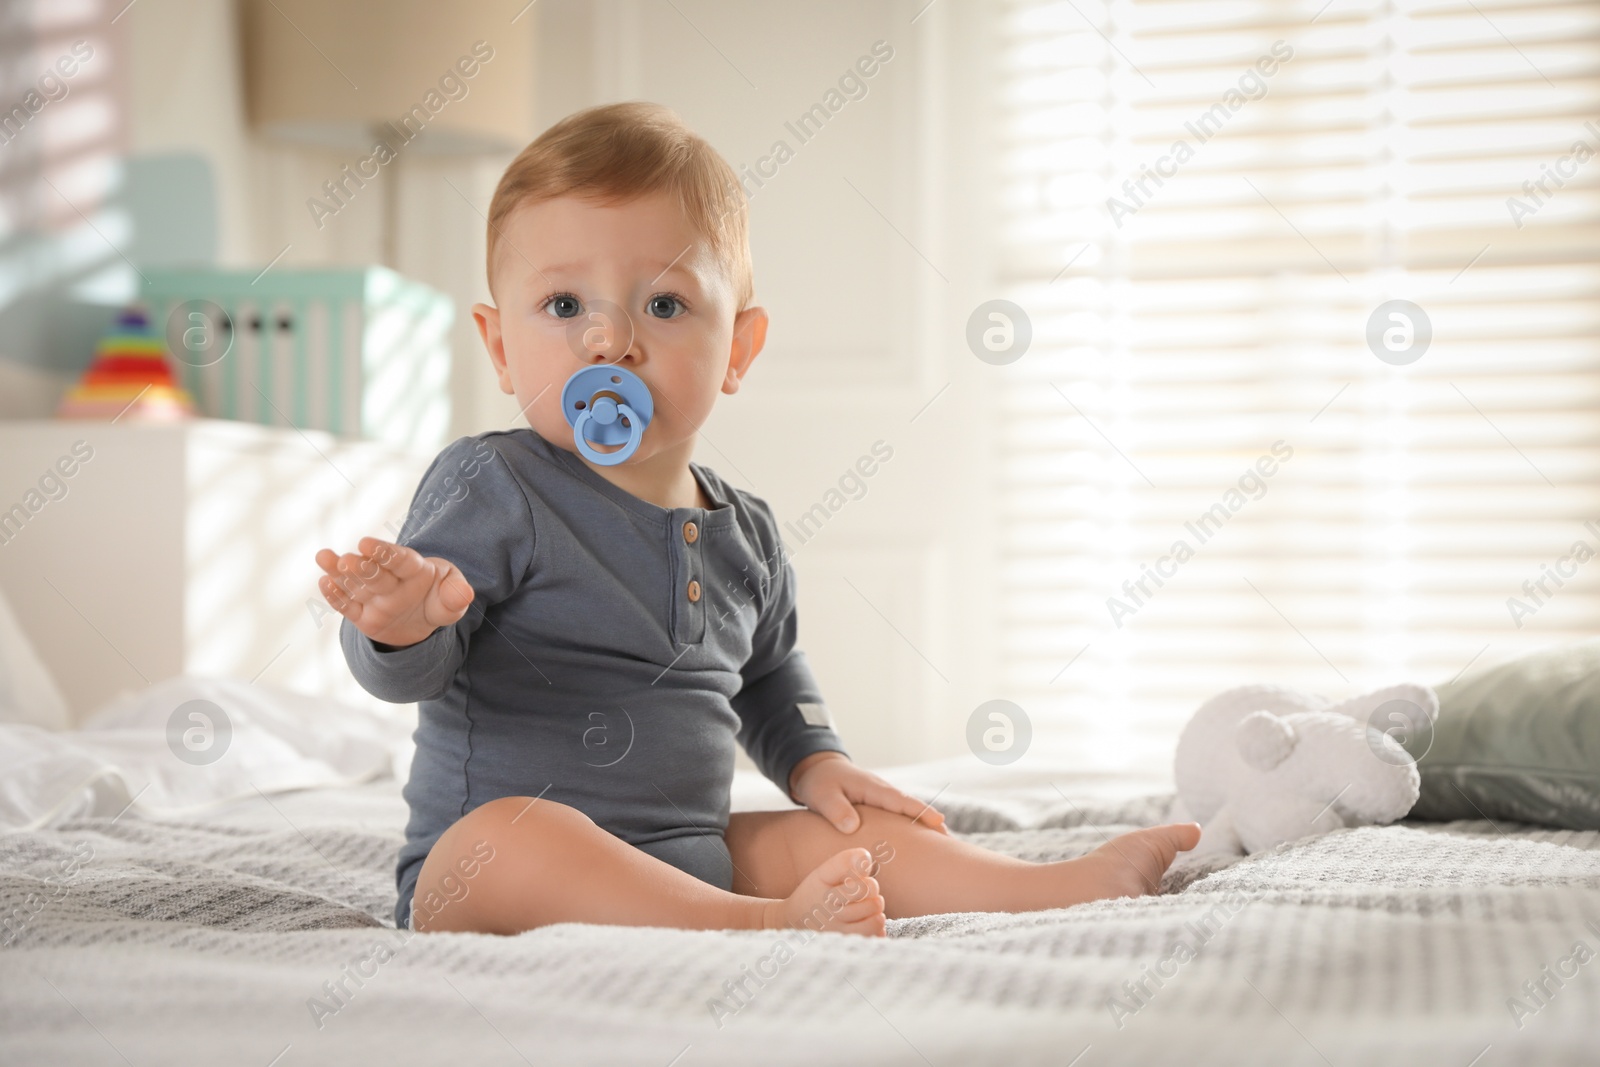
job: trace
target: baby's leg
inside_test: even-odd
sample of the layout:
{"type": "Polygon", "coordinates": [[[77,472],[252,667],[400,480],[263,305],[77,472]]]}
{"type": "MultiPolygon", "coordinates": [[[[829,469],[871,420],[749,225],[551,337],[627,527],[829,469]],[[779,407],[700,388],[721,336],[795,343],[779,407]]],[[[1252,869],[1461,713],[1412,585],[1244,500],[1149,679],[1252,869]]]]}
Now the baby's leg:
{"type": "Polygon", "coordinates": [[[821,913],[827,931],[882,935],[884,902],[873,879],[865,876],[871,857],[843,846],[807,869],[811,874],[774,899],[727,892],[621,841],[575,808],[550,800],[510,796],[486,803],[455,822],[432,847],[419,874],[412,902],[413,928],[419,931],[465,931],[510,934],[557,922],[660,926],[695,929],[754,929],[798,926],[823,900],[846,901],[821,913]]]}
{"type": "Polygon", "coordinates": [[[882,888],[888,918],[897,918],[956,911],[1026,911],[1060,907],[1106,898],[1154,893],[1177,852],[1195,847],[1200,829],[1193,824],[1170,824],[1120,835],[1082,858],[1050,863],[1034,863],[998,854],[939,832],[899,814],[864,805],[855,806],[862,824],[851,834],[839,833],[826,819],[810,811],[753,812],[731,814],[726,841],[735,865],[735,892],[767,897],[786,895],[811,868],[842,848],[861,846],[871,851],[879,865],[873,872],[882,888]]]}

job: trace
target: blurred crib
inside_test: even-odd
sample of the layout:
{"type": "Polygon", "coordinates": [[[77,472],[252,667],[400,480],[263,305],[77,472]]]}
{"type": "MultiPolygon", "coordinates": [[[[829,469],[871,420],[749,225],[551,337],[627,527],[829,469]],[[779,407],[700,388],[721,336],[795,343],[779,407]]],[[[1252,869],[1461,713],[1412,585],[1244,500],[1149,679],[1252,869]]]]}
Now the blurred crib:
{"type": "Polygon", "coordinates": [[[183,385],[192,393],[200,415],[277,426],[324,430],[342,437],[372,439],[415,451],[434,451],[445,445],[450,419],[450,333],[455,311],[449,297],[383,267],[301,270],[274,268],[264,272],[203,269],[149,269],[145,292],[155,330],[165,334],[183,385]]]}

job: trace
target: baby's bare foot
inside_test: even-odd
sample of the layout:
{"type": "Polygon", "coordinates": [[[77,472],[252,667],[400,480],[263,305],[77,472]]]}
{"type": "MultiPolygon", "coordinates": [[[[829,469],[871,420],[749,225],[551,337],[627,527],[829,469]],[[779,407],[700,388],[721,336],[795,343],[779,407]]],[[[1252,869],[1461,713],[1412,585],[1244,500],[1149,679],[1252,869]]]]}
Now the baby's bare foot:
{"type": "Polygon", "coordinates": [[[885,905],[877,880],[869,875],[873,867],[873,857],[867,849],[858,847],[840,851],[819,865],[805,877],[788,899],[771,901],[767,906],[763,926],[769,929],[805,928],[811,930],[882,937],[885,933],[885,905]]]}
{"type": "Polygon", "coordinates": [[[1200,839],[1200,827],[1193,823],[1163,825],[1131,832],[1113,838],[1083,859],[1080,877],[1087,879],[1081,888],[1090,894],[1084,900],[1139,896],[1156,893],[1159,889],[1162,876],[1175,859],[1177,852],[1193,849],[1200,839]]]}

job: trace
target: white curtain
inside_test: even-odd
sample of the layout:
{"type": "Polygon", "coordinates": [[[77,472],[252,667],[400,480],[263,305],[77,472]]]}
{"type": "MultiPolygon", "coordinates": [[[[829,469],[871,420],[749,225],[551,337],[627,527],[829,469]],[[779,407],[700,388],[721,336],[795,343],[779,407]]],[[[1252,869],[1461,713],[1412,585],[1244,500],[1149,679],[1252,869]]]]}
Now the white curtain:
{"type": "Polygon", "coordinates": [[[1035,741],[1086,767],[1157,768],[1168,763],[1177,730],[1200,700],[1231,685],[1269,681],[1338,696],[1404,679],[1433,684],[1529,649],[1590,636],[1600,618],[1600,438],[1600,3],[1224,2],[1015,2],[1000,7],[1001,269],[1034,331],[1030,348],[1004,374],[1003,672],[1008,693],[1035,719],[1035,741]]]}

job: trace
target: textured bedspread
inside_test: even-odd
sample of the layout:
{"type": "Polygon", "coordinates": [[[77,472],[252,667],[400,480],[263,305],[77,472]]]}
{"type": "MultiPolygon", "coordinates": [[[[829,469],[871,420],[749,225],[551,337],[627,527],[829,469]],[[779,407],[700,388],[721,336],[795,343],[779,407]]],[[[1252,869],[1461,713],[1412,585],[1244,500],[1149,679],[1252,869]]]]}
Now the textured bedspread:
{"type": "MultiPolygon", "coordinates": [[[[1180,864],[1161,896],[1025,914],[953,914],[890,922],[888,939],[717,932],[560,925],[514,937],[409,934],[389,928],[396,829],[284,818],[276,827],[143,820],[128,814],[0,837],[0,1063],[515,1064],[893,1063],[898,1064],[1436,1064],[1448,1067],[1596,1062],[1600,991],[1600,836],[1476,822],[1346,830],[1225,865],[1180,864]]],[[[1035,860],[1082,854],[1118,828],[1161,820],[1167,797],[1115,804],[1062,801],[1026,813],[949,795],[939,800],[953,827],[987,846],[1035,860]]]]}

